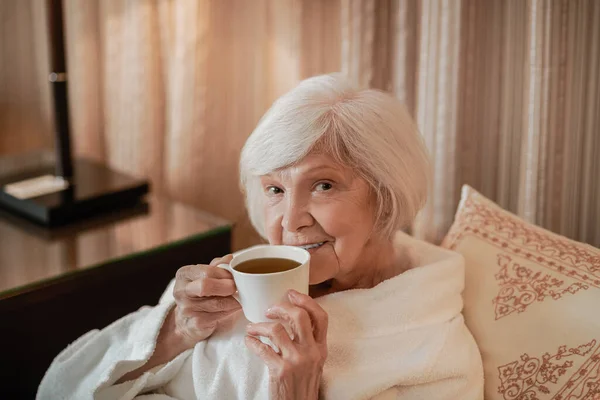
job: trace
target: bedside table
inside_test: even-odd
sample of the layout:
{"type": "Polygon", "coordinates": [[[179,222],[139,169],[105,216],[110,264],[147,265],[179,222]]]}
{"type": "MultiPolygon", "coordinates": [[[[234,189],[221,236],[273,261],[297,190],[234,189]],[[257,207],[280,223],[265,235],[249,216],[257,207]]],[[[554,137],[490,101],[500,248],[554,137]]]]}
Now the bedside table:
{"type": "Polygon", "coordinates": [[[92,329],[101,329],[121,317],[146,305],[155,305],[179,267],[186,265],[206,263],[231,252],[231,223],[190,206],[152,195],[146,204],[51,231],[6,214],[0,214],[0,342],[2,346],[0,361],[0,384],[3,388],[2,398],[34,398],[39,383],[54,357],[71,342],[92,329]]]}

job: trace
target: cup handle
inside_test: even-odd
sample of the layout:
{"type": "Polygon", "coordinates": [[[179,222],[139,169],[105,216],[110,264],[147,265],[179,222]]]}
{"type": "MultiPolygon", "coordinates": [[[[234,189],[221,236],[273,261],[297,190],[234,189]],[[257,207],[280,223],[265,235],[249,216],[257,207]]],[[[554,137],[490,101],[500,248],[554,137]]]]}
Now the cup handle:
{"type": "MultiPolygon", "coordinates": [[[[220,268],[224,269],[228,271],[233,274],[231,267],[227,264],[218,264],[217,267],[220,268]]],[[[232,295],[235,300],[236,300],[241,304],[240,298],[239,296],[239,292],[237,292],[232,295]]]]}

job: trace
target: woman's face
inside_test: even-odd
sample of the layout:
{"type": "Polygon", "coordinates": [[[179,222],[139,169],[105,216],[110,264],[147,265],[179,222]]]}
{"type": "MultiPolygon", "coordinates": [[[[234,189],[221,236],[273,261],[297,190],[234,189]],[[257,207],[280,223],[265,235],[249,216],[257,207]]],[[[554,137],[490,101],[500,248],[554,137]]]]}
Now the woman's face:
{"type": "Polygon", "coordinates": [[[369,241],[374,224],[373,201],[367,182],[353,174],[352,170],[333,162],[330,157],[322,154],[309,154],[301,162],[260,178],[265,198],[265,226],[269,243],[299,246],[306,248],[311,254],[310,283],[317,284],[333,278],[350,281],[360,274],[360,266],[364,265],[369,241]]]}

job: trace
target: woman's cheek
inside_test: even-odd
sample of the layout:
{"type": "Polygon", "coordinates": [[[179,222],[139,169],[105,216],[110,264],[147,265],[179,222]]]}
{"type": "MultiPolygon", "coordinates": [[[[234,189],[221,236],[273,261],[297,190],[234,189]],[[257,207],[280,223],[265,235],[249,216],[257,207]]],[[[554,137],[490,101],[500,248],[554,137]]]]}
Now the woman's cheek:
{"type": "Polygon", "coordinates": [[[265,220],[265,231],[269,244],[273,245],[282,244],[282,233],[281,216],[278,216],[276,207],[269,206],[265,206],[263,210],[263,214],[265,217],[264,222],[265,220]]]}

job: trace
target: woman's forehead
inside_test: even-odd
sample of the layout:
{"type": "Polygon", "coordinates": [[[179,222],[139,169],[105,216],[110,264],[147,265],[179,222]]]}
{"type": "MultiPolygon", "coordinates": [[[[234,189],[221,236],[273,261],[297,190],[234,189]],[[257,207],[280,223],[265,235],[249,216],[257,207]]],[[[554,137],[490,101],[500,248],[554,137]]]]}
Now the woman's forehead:
{"type": "Polygon", "coordinates": [[[277,170],[267,175],[267,176],[283,178],[294,176],[302,176],[325,171],[332,172],[336,172],[342,175],[348,175],[352,171],[347,167],[342,165],[334,161],[331,156],[320,153],[311,153],[296,163],[286,167],[277,170]]]}

